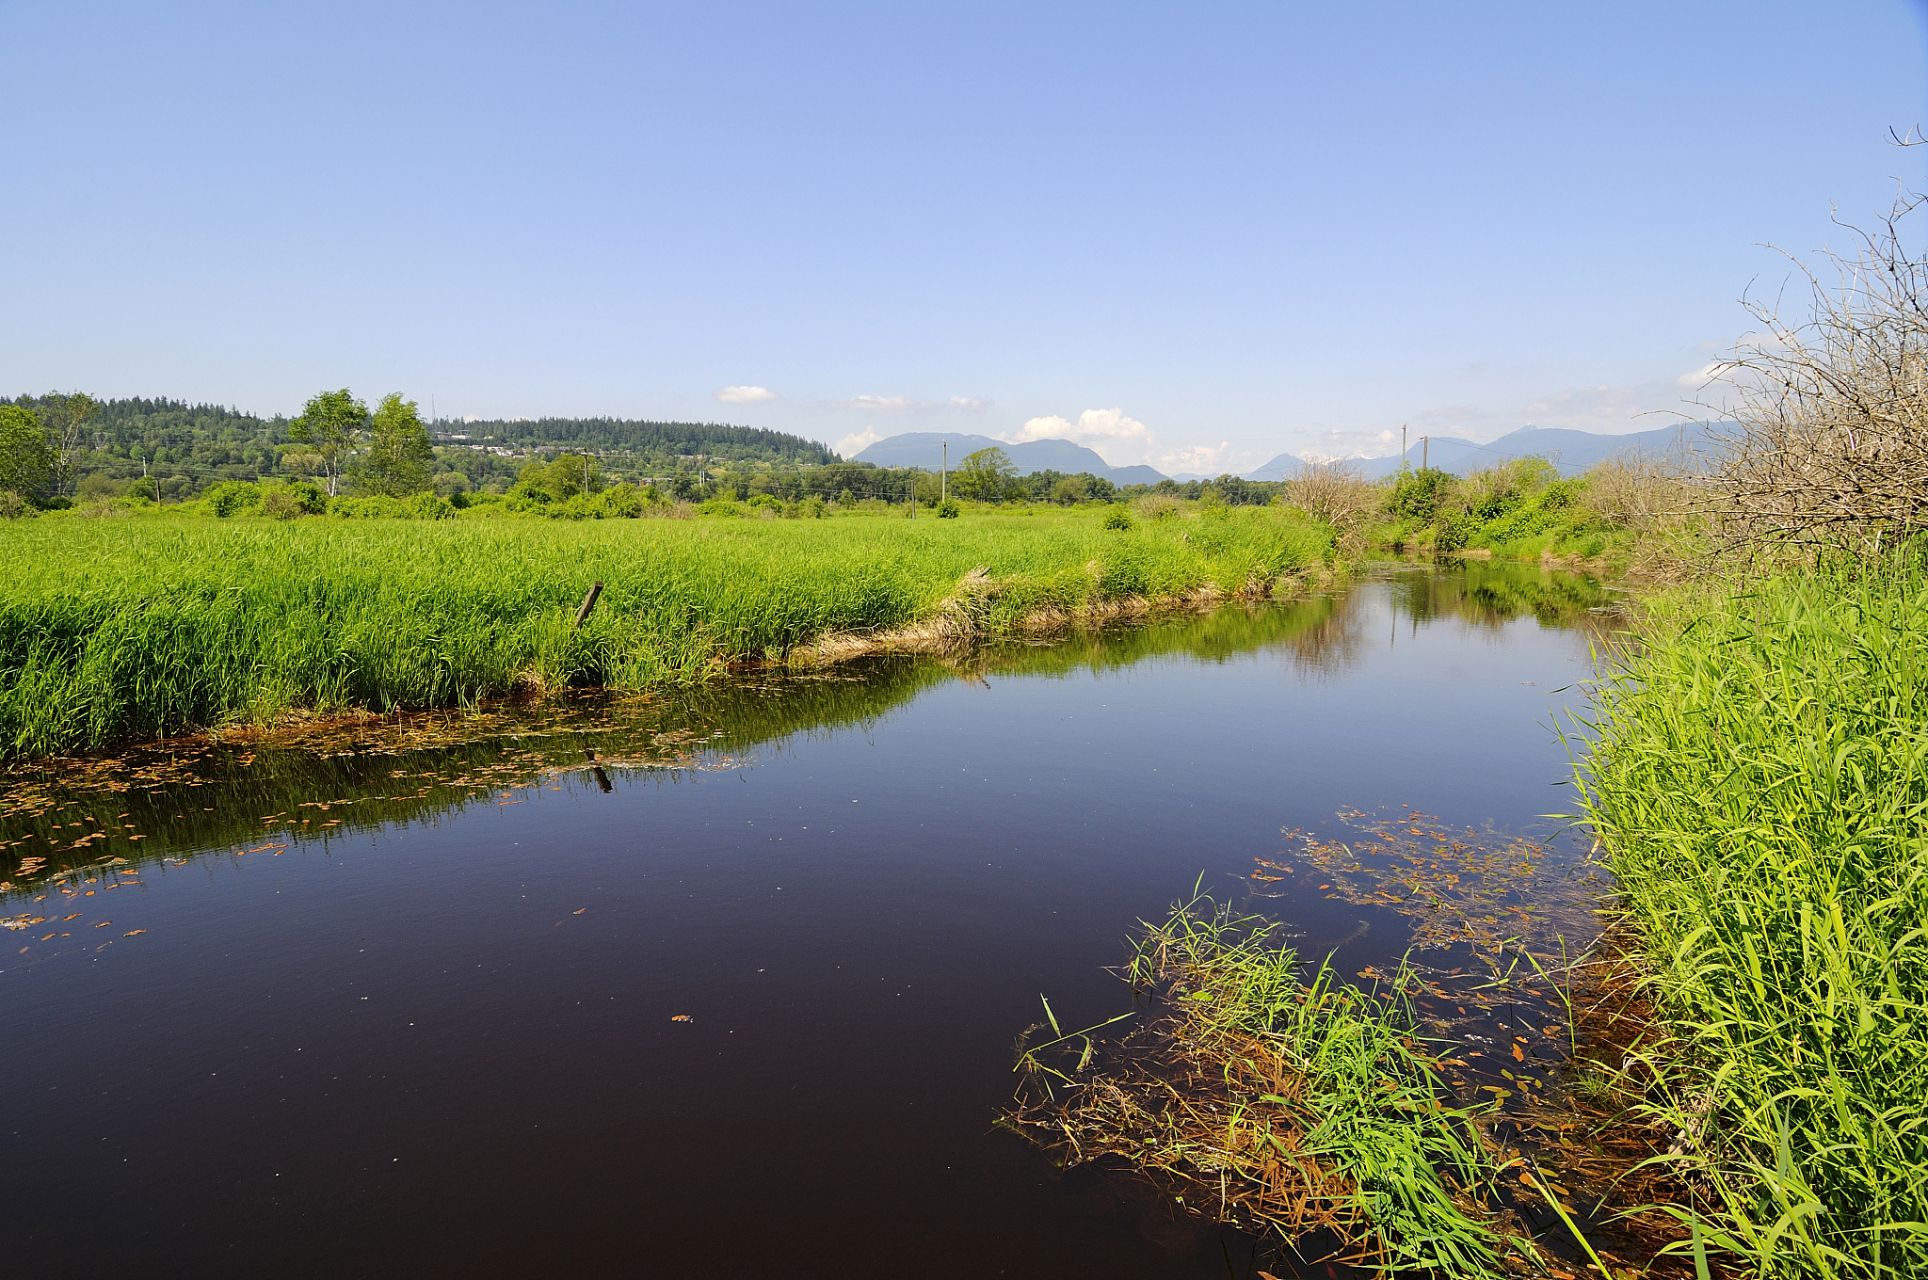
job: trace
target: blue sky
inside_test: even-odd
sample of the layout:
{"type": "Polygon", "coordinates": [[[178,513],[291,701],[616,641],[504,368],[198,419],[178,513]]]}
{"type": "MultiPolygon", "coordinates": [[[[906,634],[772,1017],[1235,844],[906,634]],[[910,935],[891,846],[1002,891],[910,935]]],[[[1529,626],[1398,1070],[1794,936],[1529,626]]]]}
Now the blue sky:
{"type": "Polygon", "coordinates": [[[1843,239],[1829,212],[1865,219],[1887,207],[1898,179],[1920,186],[1928,148],[1898,150],[1886,134],[1928,121],[1921,11],[1903,0],[1794,4],[1086,6],[60,5],[0,2],[0,172],[0,388],[173,396],[287,413],[324,386],[407,394],[447,415],[591,414],[750,422],[844,445],[913,429],[1079,438],[1119,465],[1147,461],[1169,471],[1243,470],[1279,452],[1396,451],[1399,428],[1485,440],[1524,424],[1635,431],[1695,394],[1691,376],[1747,327],[1737,297],[1787,276],[1766,242],[1805,256],[1843,239]]]}

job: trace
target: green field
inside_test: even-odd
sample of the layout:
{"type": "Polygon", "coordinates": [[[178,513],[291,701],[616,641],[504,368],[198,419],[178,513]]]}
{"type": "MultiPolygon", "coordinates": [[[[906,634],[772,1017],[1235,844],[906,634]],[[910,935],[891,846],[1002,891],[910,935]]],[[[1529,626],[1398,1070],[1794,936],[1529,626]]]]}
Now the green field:
{"type": "Polygon", "coordinates": [[[290,711],[458,705],[521,688],[592,685],[631,689],[699,682],[738,662],[781,660],[829,633],[893,630],[945,615],[953,630],[995,635],[1124,600],[1173,601],[1204,591],[1261,596],[1325,562],[1334,540],[1327,527],[1276,509],[1227,508],[1107,530],[1101,508],[937,520],[856,514],[821,520],[416,521],[243,521],[173,516],[91,519],[69,515],[0,523],[0,552],[11,569],[0,589],[0,751],[15,758],[84,750],[238,720],[266,722],[290,711]],[[596,610],[579,631],[570,624],[587,586],[607,584],[596,610]],[[980,568],[989,580],[959,586],[980,568]]]}

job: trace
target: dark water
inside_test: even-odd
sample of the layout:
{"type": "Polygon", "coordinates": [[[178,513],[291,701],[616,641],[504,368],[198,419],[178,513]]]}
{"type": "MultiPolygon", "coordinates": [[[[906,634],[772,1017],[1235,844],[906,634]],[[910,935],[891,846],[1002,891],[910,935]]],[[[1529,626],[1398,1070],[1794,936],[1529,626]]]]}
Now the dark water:
{"type": "MultiPolygon", "coordinates": [[[[1130,1006],[1114,977],[1127,928],[1204,880],[1225,888],[1286,846],[1281,828],[1332,829],[1337,810],[1408,804],[1452,822],[1548,831],[1540,816],[1570,807],[1567,754],[1550,727],[1587,671],[1589,585],[1520,571],[1403,572],[1335,598],[1177,622],[955,662],[889,659],[687,699],[583,705],[512,736],[378,752],[380,733],[314,752],[225,749],[170,760],[166,752],[101,766],[92,792],[16,777],[0,832],[18,872],[0,914],[44,922],[0,936],[0,1244],[7,1274],[45,1276],[1221,1276],[1248,1273],[1248,1242],[1187,1217],[1129,1178],[1078,1169],[1067,1175],[991,1122],[1013,1089],[1011,1042],[1049,996],[1060,1017],[1092,1023],[1130,1006]]],[[[1351,968],[1398,957],[1408,921],[1289,884],[1268,905],[1351,968]]]]}

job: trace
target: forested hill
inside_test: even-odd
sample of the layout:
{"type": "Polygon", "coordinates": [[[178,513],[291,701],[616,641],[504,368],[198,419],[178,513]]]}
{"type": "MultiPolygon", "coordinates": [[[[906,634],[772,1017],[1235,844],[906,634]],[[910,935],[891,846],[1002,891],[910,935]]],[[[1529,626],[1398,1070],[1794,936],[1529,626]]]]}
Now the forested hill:
{"type": "Polygon", "coordinates": [[[751,460],[822,466],[838,459],[827,446],[796,435],[742,426],[597,418],[542,418],[538,419],[445,421],[434,424],[439,442],[629,454],[641,461],[672,463],[679,458],[701,457],[722,461],[751,460]]]}

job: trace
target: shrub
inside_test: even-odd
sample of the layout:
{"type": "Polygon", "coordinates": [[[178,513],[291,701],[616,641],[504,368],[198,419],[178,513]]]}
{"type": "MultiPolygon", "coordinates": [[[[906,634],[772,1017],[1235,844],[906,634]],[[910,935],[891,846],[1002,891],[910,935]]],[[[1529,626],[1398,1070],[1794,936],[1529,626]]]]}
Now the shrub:
{"type": "Polygon", "coordinates": [[[1441,469],[1423,468],[1419,470],[1402,472],[1396,480],[1388,505],[1389,512],[1394,518],[1427,524],[1433,520],[1454,479],[1441,469]]]}
{"type": "Polygon", "coordinates": [[[241,513],[246,508],[259,505],[263,496],[260,486],[242,481],[228,481],[211,486],[203,495],[203,500],[207,503],[210,513],[219,518],[227,518],[241,513]]]}
{"type": "Polygon", "coordinates": [[[1159,521],[1171,518],[1179,514],[1183,507],[1181,500],[1168,494],[1152,493],[1141,498],[1134,504],[1140,516],[1149,521],[1159,521]]]}
{"type": "Polygon", "coordinates": [[[13,520],[38,515],[37,510],[19,493],[9,490],[0,490],[0,519],[13,520]]]}
{"type": "Polygon", "coordinates": [[[418,519],[437,520],[454,518],[456,513],[450,503],[431,492],[420,492],[404,500],[402,504],[405,516],[418,519]]]}
{"type": "Polygon", "coordinates": [[[621,484],[606,489],[600,496],[599,500],[606,514],[618,518],[636,518],[642,514],[644,498],[635,485],[621,484]]]}
{"type": "Polygon", "coordinates": [[[1132,529],[1135,523],[1127,509],[1121,505],[1113,505],[1103,518],[1102,527],[1107,530],[1128,531],[1132,529]]]}
{"type": "Polygon", "coordinates": [[[947,498],[938,505],[936,514],[941,519],[957,519],[961,513],[961,509],[957,501],[947,498]]]}
{"type": "Polygon", "coordinates": [[[285,489],[277,489],[266,494],[262,502],[263,513],[271,518],[283,520],[295,518],[303,514],[299,500],[285,489]]]}

